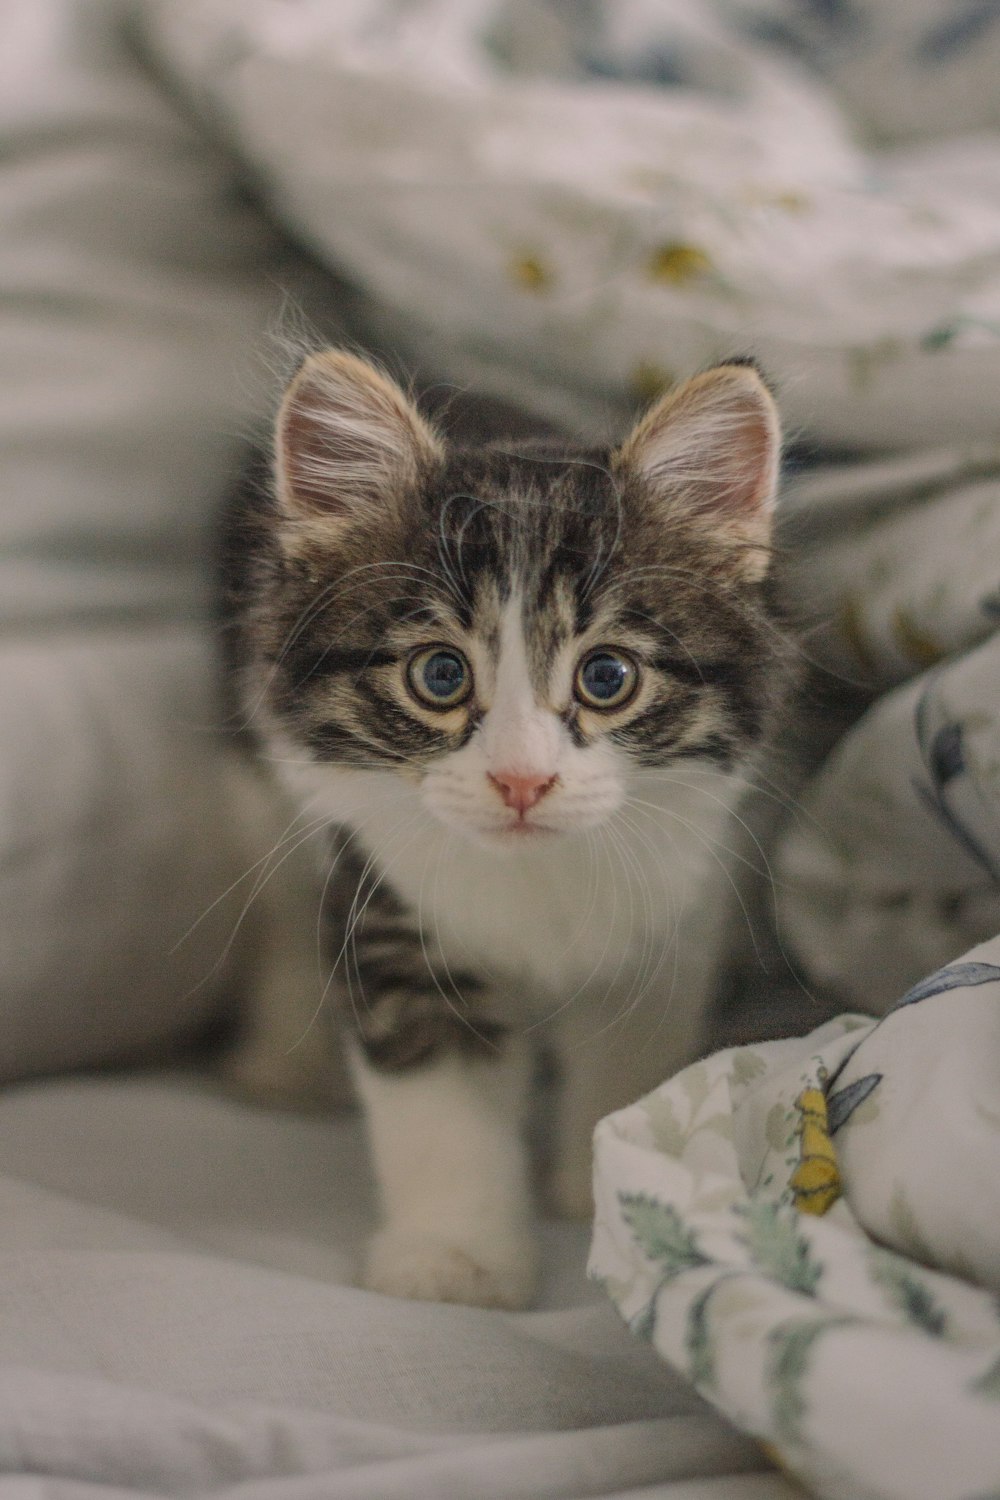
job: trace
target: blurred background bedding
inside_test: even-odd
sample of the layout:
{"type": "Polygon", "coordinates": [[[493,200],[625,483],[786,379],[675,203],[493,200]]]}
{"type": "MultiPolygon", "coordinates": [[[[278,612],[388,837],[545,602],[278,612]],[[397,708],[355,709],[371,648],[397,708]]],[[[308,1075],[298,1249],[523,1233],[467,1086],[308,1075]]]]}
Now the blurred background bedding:
{"type": "MultiPolygon", "coordinates": [[[[543,1309],[519,1316],[385,1302],[350,1287],[354,1253],[372,1210],[356,1120],[291,1118],[220,1099],[188,1056],[231,1015],[252,920],[238,928],[249,861],[230,813],[220,752],[211,602],[213,521],[269,411],[284,342],[304,328],[376,349],[422,384],[476,389],[600,438],[671,380],[725,356],[753,352],[773,378],[792,439],[779,541],[808,671],[798,753],[750,819],[768,860],[744,899],[762,915],[764,970],[735,928],[731,1003],[718,1037],[808,1033],[838,1007],[880,1015],[923,977],[1000,932],[1000,503],[1000,7],[963,0],[594,0],[9,0],[0,23],[0,452],[5,480],[0,519],[0,1080],[0,1483],[62,1497],[225,1492],[341,1496],[661,1494],[692,1500],[801,1493],[626,1329],[585,1275],[586,1231],[548,1225],[543,1309]]],[[[996,1126],[975,1147],[980,1171],[1000,1181],[996,1126]]]]}

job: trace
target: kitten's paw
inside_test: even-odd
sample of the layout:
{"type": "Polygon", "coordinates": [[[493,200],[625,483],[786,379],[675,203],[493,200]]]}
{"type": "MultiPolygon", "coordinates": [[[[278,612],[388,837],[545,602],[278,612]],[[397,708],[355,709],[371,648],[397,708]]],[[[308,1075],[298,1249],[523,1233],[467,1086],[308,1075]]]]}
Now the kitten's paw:
{"type": "Polygon", "coordinates": [[[506,1238],[502,1243],[472,1242],[462,1245],[432,1236],[385,1230],[373,1236],[362,1280],[367,1288],[397,1297],[512,1309],[528,1306],[535,1293],[537,1278],[537,1251],[533,1240],[525,1235],[506,1238]]]}

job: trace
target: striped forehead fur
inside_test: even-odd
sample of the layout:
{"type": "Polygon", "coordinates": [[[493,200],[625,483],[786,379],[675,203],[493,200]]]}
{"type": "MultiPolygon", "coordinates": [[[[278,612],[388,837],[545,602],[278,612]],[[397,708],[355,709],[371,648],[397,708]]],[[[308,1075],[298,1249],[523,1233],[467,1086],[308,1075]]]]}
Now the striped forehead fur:
{"type": "Polygon", "coordinates": [[[737,367],[706,374],[656,405],[618,449],[586,451],[555,443],[456,448],[445,443],[392,381],[354,356],[330,350],[305,362],[285,396],[277,424],[276,493],[260,499],[244,574],[243,605],[248,653],[271,718],[317,759],[420,769],[468,742],[484,711],[481,691],[498,661],[503,607],[517,595],[532,692],[562,718],[577,745],[609,740],[638,761],[656,764],[676,754],[706,754],[725,762],[760,734],[780,675],[772,669],[781,648],[755,557],[763,557],[778,441],[773,403],[755,372],[737,367]],[[643,690],[627,713],[599,715],[567,700],[568,663],[600,645],[623,649],[640,662],[643,690]],[[462,650],[484,680],[461,706],[442,714],[415,701],[405,674],[413,652],[437,643],[462,650]],[[702,490],[720,489],[724,502],[716,509],[684,500],[695,470],[702,490]],[[733,474],[747,474],[747,490],[732,494],[733,474]]]}
{"type": "Polygon", "coordinates": [[[581,713],[567,714],[578,744],[609,734],[638,760],[657,764],[665,755],[705,753],[725,761],[758,732],[767,709],[769,673],[763,671],[776,639],[759,591],[741,582],[703,527],[677,521],[667,530],[642,489],[617,482],[608,455],[568,456],[550,453],[479,452],[453,455],[406,505],[356,516],[351,527],[314,525],[291,546],[273,552],[265,607],[256,611],[258,646],[271,671],[271,699],[280,719],[321,759],[420,765],[463,745],[482,707],[474,700],[458,714],[428,717],[407,698],[401,665],[421,643],[445,641],[498,658],[501,610],[515,592],[520,598],[530,678],[541,698],[555,654],[582,638],[618,645],[641,656],[655,685],[642,716],[626,722],[591,722],[583,729],[581,713]]]}

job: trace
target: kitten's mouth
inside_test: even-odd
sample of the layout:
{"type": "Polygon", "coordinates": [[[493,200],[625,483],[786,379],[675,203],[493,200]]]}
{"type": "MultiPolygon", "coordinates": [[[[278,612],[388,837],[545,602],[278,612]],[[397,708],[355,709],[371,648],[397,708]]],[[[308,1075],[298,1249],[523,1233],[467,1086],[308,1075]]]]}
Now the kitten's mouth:
{"type": "Polygon", "coordinates": [[[519,818],[492,827],[485,831],[487,835],[506,845],[524,842],[540,841],[558,836],[563,831],[551,825],[527,819],[519,818]]]}

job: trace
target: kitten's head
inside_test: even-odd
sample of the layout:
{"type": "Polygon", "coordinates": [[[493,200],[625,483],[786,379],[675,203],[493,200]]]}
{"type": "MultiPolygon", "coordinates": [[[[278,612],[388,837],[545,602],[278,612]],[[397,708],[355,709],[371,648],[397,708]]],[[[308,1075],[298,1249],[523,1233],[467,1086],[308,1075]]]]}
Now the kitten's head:
{"type": "Polygon", "coordinates": [[[267,677],[271,718],[315,761],[397,771],[417,782],[425,805],[448,824],[483,842],[506,844],[595,826],[622,803],[629,769],[697,756],[729,765],[759,737],[770,702],[778,637],[762,596],[779,454],[775,405],[754,367],[734,362],[697,376],[655,404],[618,449],[590,452],[549,446],[452,449],[386,375],[348,353],[328,351],[307,358],[285,394],[276,429],[275,479],[255,622],[257,653],[267,677]]]}

